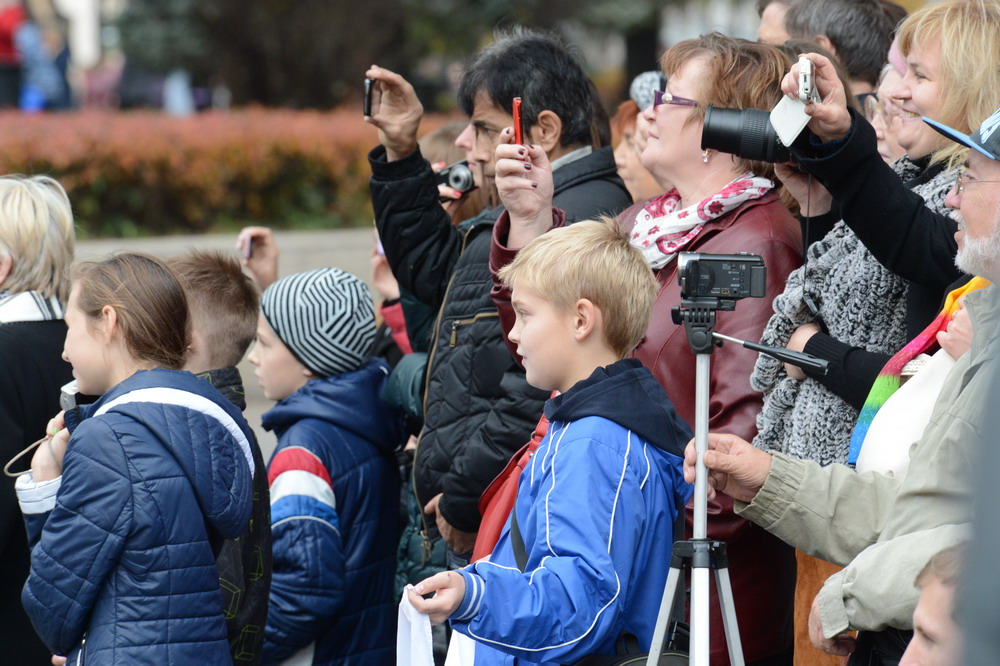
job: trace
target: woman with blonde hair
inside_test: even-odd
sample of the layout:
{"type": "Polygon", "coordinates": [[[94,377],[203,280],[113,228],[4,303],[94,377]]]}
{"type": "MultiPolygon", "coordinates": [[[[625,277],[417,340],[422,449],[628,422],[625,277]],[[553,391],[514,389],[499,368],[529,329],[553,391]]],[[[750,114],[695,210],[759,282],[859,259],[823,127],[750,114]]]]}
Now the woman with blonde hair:
{"type": "MultiPolygon", "coordinates": [[[[46,176],[11,176],[0,176],[0,434],[0,459],[6,461],[43,435],[47,420],[59,410],[60,387],[72,379],[70,366],[60,358],[67,327],[62,318],[69,289],[69,273],[74,254],[74,224],[70,203],[60,183],[46,176]]],[[[0,644],[16,645],[20,664],[49,664],[50,653],[37,636],[20,603],[20,589],[29,571],[30,555],[14,492],[13,481],[7,478],[0,496],[0,572],[0,616],[6,619],[0,626],[0,644]]]]}

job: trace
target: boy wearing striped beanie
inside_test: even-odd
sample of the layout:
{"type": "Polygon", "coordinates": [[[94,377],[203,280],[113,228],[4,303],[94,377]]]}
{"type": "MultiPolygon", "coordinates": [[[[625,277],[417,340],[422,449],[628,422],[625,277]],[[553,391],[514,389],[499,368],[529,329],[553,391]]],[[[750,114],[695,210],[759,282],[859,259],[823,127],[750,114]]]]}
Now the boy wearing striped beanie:
{"type": "Polygon", "coordinates": [[[366,360],[375,335],[374,309],[368,289],[358,277],[331,267],[292,275],[275,282],[263,292],[255,347],[248,357],[266,397],[278,403],[263,415],[263,428],[275,431],[279,442],[268,467],[274,564],[270,604],[264,642],[264,661],[271,664],[295,657],[295,663],[330,664],[349,656],[371,664],[394,663],[396,605],[392,597],[399,488],[394,451],[405,439],[401,418],[379,399],[390,369],[381,359],[366,360]]]}

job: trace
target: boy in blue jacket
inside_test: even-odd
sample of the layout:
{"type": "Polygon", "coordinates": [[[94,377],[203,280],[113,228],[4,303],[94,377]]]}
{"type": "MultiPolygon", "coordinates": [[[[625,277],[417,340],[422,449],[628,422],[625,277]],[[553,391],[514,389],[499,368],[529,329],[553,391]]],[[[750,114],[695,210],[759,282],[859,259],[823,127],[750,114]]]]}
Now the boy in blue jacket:
{"type": "Polygon", "coordinates": [[[693,492],[682,476],[683,448],[692,435],[651,373],[628,355],[644,336],[658,284],[641,254],[631,246],[613,219],[581,223],[551,231],[527,245],[499,276],[512,290],[516,322],[509,336],[522,358],[528,382],[537,388],[562,392],[544,405],[551,427],[521,476],[514,510],[491,557],[457,571],[440,573],[418,584],[409,594],[410,601],[436,623],[450,617],[454,629],[476,640],[476,664],[513,664],[515,659],[565,665],[590,654],[613,654],[616,639],[622,631],[633,633],[648,650],[668,570],[675,517],[693,492]],[[515,554],[522,543],[527,560],[521,566],[515,554]]]}
{"type": "Polygon", "coordinates": [[[273,565],[270,605],[264,639],[264,663],[327,664],[394,664],[396,606],[392,591],[398,530],[399,480],[393,451],[406,440],[401,419],[379,399],[390,369],[382,359],[364,360],[375,337],[374,307],[366,285],[356,277],[332,267],[288,276],[270,285],[262,295],[256,343],[249,357],[266,397],[278,403],[262,416],[264,429],[276,431],[279,443],[269,464],[273,565]]]}

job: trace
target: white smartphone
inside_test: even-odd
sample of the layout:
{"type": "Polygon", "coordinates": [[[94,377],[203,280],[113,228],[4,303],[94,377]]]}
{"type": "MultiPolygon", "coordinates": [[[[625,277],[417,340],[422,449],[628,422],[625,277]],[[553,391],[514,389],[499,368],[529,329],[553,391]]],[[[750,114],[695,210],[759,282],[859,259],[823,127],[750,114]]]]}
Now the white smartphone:
{"type": "Polygon", "coordinates": [[[783,96],[771,112],[769,118],[771,124],[783,145],[787,147],[792,144],[812,118],[805,111],[805,105],[801,100],[783,96]]]}

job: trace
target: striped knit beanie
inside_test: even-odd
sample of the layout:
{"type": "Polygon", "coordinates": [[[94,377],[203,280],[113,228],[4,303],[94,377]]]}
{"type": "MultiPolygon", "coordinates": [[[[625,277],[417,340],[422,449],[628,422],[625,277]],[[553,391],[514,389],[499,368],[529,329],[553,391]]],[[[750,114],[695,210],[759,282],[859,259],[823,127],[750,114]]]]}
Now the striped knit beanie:
{"type": "Polygon", "coordinates": [[[316,376],[323,377],[350,372],[358,369],[369,352],[375,337],[375,322],[373,304],[367,287],[358,277],[336,268],[326,268],[290,275],[270,285],[261,296],[261,312],[278,337],[301,363],[316,376]]]}

